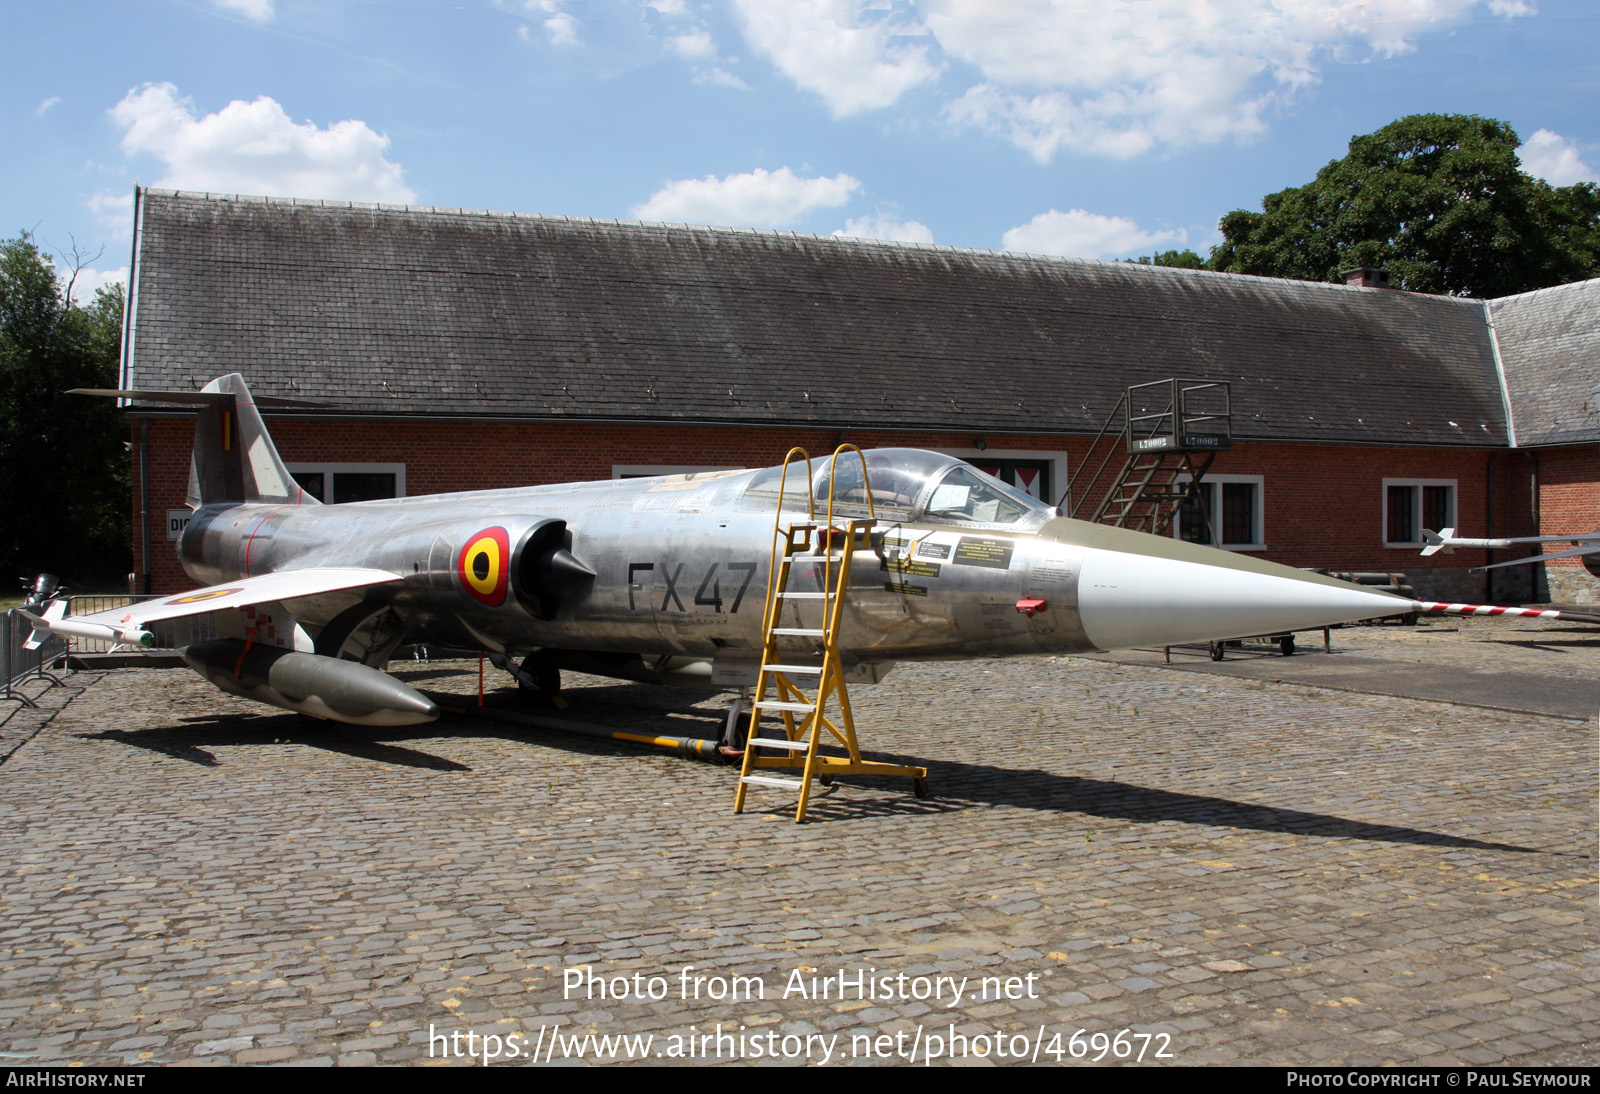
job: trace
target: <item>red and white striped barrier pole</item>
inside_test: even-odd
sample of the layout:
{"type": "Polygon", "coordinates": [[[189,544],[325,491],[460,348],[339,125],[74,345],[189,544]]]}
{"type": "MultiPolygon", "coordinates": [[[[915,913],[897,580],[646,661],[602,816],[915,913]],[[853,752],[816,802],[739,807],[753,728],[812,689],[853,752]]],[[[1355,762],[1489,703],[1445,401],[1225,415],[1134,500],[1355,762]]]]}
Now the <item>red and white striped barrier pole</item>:
{"type": "Polygon", "coordinates": [[[1463,615],[1502,616],[1518,616],[1549,619],[1561,619],[1561,612],[1554,610],[1545,610],[1456,603],[1432,602],[1418,602],[1419,609],[1426,612],[1463,615]]]}

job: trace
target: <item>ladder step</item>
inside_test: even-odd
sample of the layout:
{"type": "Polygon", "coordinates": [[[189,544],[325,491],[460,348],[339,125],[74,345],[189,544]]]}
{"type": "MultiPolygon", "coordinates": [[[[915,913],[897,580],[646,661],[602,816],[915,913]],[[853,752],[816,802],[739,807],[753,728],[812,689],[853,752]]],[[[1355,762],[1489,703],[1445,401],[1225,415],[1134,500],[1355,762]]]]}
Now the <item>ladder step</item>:
{"type": "Polygon", "coordinates": [[[824,666],[811,666],[784,664],[775,664],[763,665],[761,671],[771,673],[780,673],[792,675],[821,675],[824,666]]]}
{"type": "Polygon", "coordinates": [[[810,713],[815,709],[815,705],[810,703],[792,702],[768,700],[762,700],[751,704],[755,709],[780,711],[794,713],[810,713]]]}
{"type": "Polygon", "coordinates": [[[801,751],[807,749],[809,743],[804,740],[792,741],[785,739],[750,738],[747,742],[747,746],[775,748],[787,749],[793,751],[801,751]]]}
{"type": "Polygon", "coordinates": [[[822,637],[824,633],[823,629],[801,628],[772,628],[770,633],[776,635],[810,637],[822,637]]]}
{"type": "Polygon", "coordinates": [[[804,785],[803,780],[792,779],[770,776],[761,776],[747,775],[741,777],[741,783],[780,788],[801,789],[804,785]]]}
{"type": "Polygon", "coordinates": [[[821,592],[789,592],[785,590],[776,594],[779,598],[786,599],[825,599],[828,594],[821,592]]]}

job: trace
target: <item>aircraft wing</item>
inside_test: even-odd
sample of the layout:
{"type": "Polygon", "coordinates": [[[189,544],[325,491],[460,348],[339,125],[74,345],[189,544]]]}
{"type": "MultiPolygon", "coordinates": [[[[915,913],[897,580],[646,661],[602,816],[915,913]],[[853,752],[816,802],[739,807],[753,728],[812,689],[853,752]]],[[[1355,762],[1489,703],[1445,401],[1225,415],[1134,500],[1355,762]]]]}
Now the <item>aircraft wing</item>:
{"type": "Polygon", "coordinates": [[[35,628],[31,643],[50,633],[142,644],[149,636],[145,629],[151,623],[206,613],[401,581],[401,575],[388,571],[364,568],[322,567],[278,572],[233,581],[176,595],[131,604],[83,616],[64,617],[65,601],[54,601],[42,617],[24,613],[35,628]]]}

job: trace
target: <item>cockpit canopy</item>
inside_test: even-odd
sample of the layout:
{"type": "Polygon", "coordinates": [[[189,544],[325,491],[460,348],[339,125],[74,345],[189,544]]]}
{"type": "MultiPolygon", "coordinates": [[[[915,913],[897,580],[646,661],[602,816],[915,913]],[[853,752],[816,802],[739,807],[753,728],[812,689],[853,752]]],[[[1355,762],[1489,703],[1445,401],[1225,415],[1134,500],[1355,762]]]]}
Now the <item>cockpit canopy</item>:
{"type": "Polygon", "coordinates": [[[806,508],[808,487],[819,519],[827,516],[831,498],[834,514],[866,515],[869,483],[872,507],[878,517],[889,520],[997,526],[1041,523],[1057,513],[1052,507],[980,471],[956,457],[919,449],[887,448],[865,451],[866,478],[863,482],[862,458],[851,452],[791,464],[785,477],[781,465],[756,472],[745,491],[752,500],[776,497],[782,479],[785,508],[806,508]]]}

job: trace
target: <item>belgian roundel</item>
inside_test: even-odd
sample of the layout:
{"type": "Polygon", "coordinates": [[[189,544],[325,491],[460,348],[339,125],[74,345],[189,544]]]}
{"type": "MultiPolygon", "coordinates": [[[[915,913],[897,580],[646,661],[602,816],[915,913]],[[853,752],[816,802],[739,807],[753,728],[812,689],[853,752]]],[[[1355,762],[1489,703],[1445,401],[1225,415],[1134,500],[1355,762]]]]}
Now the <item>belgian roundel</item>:
{"type": "Polygon", "coordinates": [[[168,605],[182,605],[210,600],[244,591],[241,587],[215,589],[199,592],[178,597],[165,602],[168,605]]]}
{"type": "Polygon", "coordinates": [[[498,526],[485,529],[469,537],[457,559],[457,571],[464,588],[476,600],[488,606],[499,606],[506,600],[510,551],[508,534],[504,528],[498,526]]]}

